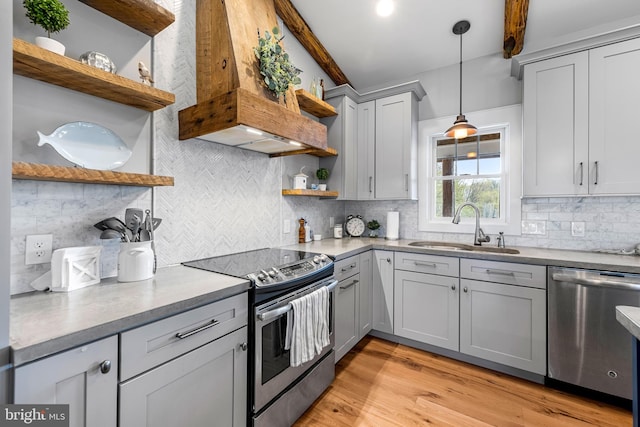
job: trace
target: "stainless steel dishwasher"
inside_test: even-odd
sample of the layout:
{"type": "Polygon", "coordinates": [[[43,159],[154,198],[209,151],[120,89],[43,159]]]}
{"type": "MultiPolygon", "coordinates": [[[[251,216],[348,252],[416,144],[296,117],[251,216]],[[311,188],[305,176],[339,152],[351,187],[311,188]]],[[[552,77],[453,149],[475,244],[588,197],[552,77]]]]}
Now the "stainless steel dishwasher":
{"type": "Polygon", "coordinates": [[[631,338],[627,331],[615,319],[615,305],[640,306],[640,275],[616,273],[612,272],[549,267],[548,276],[548,377],[553,379],[627,399],[632,399],[632,361],[631,338]]]}

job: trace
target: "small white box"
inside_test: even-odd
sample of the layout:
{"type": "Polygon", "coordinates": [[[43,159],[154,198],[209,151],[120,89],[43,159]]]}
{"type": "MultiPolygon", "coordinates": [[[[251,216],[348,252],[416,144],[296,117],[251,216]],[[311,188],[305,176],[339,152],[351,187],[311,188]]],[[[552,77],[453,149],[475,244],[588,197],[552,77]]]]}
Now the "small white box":
{"type": "Polygon", "coordinates": [[[87,247],[75,247],[58,249],[53,252],[51,263],[51,291],[66,292],[92,285],[100,283],[100,260],[101,246],[91,246],[87,247]]]}

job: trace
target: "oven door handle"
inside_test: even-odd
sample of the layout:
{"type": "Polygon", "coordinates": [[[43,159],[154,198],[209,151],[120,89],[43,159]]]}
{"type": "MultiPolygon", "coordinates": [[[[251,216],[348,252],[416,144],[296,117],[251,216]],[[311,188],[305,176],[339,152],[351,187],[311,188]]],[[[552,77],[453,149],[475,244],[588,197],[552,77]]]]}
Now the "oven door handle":
{"type": "MultiPolygon", "coordinates": [[[[273,310],[258,314],[257,316],[259,320],[264,321],[268,321],[278,317],[292,310],[292,306],[290,303],[283,306],[273,310]]],[[[338,282],[337,280],[332,280],[326,287],[329,292],[333,291],[336,286],[337,286],[338,282]]]]}

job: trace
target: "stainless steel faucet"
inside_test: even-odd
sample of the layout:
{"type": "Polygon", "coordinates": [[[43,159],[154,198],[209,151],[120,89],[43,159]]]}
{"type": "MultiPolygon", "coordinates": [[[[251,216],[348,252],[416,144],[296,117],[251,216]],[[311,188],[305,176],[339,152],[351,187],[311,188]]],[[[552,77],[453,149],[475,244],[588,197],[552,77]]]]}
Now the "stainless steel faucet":
{"type": "Polygon", "coordinates": [[[478,207],[473,203],[469,202],[465,202],[457,209],[452,221],[454,224],[458,224],[460,220],[460,212],[465,206],[469,206],[473,208],[475,212],[475,222],[476,220],[475,228],[474,245],[479,246],[484,242],[490,242],[490,236],[485,235],[483,231],[480,226],[479,220],[480,214],[478,207]]]}

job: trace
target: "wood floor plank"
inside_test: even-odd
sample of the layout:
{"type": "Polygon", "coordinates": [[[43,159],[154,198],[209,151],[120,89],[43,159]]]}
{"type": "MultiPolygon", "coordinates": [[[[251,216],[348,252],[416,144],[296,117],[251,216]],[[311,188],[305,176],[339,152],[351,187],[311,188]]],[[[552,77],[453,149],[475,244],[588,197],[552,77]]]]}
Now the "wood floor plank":
{"type": "Polygon", "coordinates": [[[631,411],[553,389],[527,381],[373,337],[366,337],[336,365],[336,380],[294,426],[335,427],[453,426],[458,427],[537,427],[541,426],[558,427],[617,427],[632,426],[631,411]]]}

